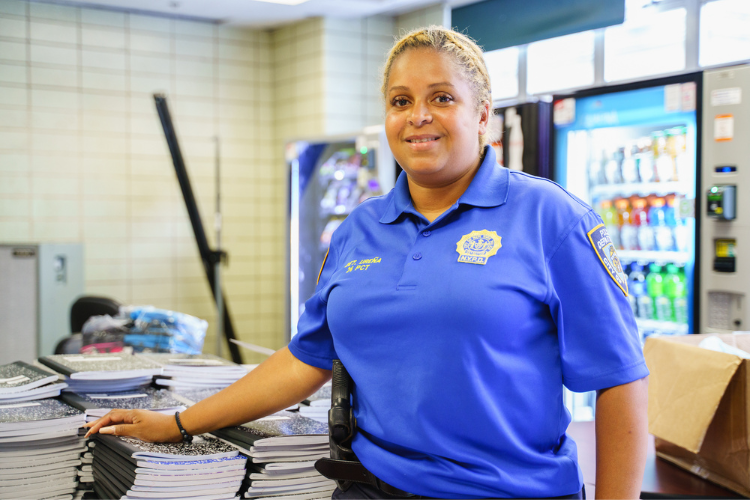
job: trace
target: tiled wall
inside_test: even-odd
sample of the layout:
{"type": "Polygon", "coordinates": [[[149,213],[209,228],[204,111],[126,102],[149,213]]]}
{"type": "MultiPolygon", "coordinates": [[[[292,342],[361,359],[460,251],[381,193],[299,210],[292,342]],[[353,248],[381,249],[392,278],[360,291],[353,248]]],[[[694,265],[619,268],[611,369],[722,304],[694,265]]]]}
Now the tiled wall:
{"type": "Polygon", "coordinates": [[[401,35],[413,29],[431,25],[446,26],[450,26],[450,7],[442,4],[436,4],[397,16],[395,20],[395,25],[397,33],[401,35]]]}
{"type": "MultiPolygon", "coordinates": [[[[283,342],[285,172],[273,161],[271,40],[268,32],[226,28],[212,24],[69,6],[0,0],[0,242],[77,241],[85,243],[87,293],[108,295],[126,303],[145,303],[190,313],[213,321],[214,310],[173,168],[154,107],[152,92],[166,92],[209,238],[213,237],[214,136],[220,135],[223,178],[224,241],[231,260],[225,274],[225,285],[239,337],[276,348],[283,342]]],[[[209,335],[206,350],[213,351],[214,342],[209,335]]]]}

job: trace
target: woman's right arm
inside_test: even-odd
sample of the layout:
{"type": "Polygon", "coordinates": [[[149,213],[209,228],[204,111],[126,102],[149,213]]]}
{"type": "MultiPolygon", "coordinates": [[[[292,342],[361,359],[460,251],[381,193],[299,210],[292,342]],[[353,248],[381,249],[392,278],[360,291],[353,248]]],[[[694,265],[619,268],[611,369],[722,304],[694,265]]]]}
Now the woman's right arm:
{"type": "MultiPolygon", "coordinates": [[[[299,360],[285,347],[274,354],[247,375],[227,388],[180,413],[180,420],[185,430],[192,436],[229,426],[237,425],[260,418],[281,410],[301,401],[323,386],[331,377],[331,371],[310,366],[299,360]]],[[[103,417],[85,426],[90,428],[87,436],[96,433],[130,436],[151,442],[177,442],[182,440],[174,415],[166,415],[146,410],[113,410],[103,417]]]]}

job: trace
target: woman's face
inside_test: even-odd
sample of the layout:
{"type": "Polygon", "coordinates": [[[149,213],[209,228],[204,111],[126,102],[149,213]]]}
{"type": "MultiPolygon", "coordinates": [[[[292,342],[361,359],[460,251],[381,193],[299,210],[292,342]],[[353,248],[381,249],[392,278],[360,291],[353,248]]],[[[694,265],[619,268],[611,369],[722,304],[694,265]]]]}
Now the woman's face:
{"type": "Polygon", "coordinates": [[[386,91],[386,111],[385,124],[388,141],[395,158],[413,182],[426,187],[439,187],[448,185],[470,172],[479,164],[479,136],[486,130],[489,111],[488,102],[478,111],[470,83],[449,56],[428,48],[410,49],[398,56],[392,65],[386,91]]]}

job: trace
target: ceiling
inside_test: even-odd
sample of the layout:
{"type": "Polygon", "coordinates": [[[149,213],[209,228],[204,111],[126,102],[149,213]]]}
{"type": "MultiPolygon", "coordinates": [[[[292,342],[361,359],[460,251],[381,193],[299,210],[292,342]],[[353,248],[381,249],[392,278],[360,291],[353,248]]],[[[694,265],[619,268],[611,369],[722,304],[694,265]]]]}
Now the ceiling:
{"type": "MultiPolygon", "coordinates": [[[[323,17],[354,18],[373,15],[396,15],[439,3],[439,0],[308,0],[296,5],[287,5],[258,0],[75,0],[63,2],[70,5],[105,8],[203,19],[235,25],[254,27],[272,27],[311,17],[323,17]]],[[[445,4],[454,6],[472,3],[478,0],[448,0],[445,4]]],[[[294,0],[282,0],[289,2],[294,0]]]]}

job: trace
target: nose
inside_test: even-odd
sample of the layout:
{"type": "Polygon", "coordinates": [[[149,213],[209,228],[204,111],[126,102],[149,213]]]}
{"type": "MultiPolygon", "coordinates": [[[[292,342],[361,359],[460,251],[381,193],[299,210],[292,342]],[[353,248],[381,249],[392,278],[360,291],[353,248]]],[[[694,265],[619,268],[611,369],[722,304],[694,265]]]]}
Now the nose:
{"type": "Polygon", "coordinates": [[[417,101],[412,108],[409,120],[410,125],[415,126],[419,126],[430,123],[432,121],[432,117],[428,106],[426,102],[421,101],[417,101]]]}

